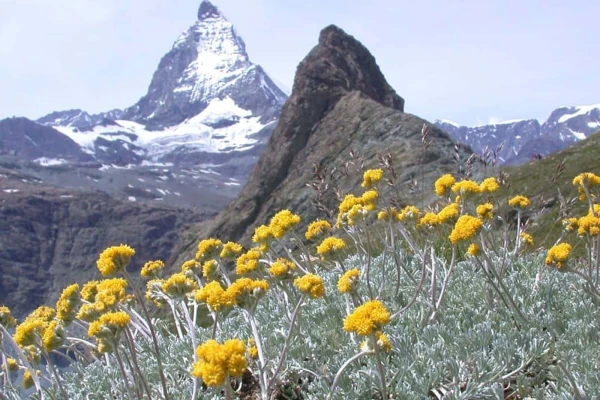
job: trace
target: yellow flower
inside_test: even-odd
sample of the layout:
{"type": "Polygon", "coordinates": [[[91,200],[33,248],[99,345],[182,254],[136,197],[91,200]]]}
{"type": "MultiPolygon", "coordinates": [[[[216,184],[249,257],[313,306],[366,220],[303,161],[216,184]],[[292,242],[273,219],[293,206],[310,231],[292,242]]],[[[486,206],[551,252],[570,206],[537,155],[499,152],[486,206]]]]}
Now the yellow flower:
{"type": "Polygon", "coordinates": [[[490,203],[483,203],[485,204],[478,205],[476,209],[477,214],[483,219],[491,219],[493,216],[492,211],[494,206],[490,203]]]}
{"type": "Polygon", "coordinates": [[[162,287],[166,281],[162,279],[154,279],[147,282],[146,287],[146,293],[145,295],[146,299],[160,308],[167,303],[166,295],[162,292],[162,287]]]}
{"type": "Polygon", "coordinates": [[[29,369],[26,369],[23,375],[22,384],[22,385],[24,389],[28,389],[32,387],[34,384],[34,380],[32,375],[29,369]]]}
{"type": "Polygon", "coordinates": [[[363,175],[363,181],[361,187],[369,189],[379,182],[383,177],[383,170],[381,169],[370,169],[366,171],[365,171],[363,175]]]}
{"type": "Polygon", "coordinates": [[[265,225],[261,225],[256,228],[252,237],[252,242],[260,245],[259,247],[261,251],[267,251],[271,243],[275,238],[274,234],[270,227],[265,225]]]}
{"type": "Polygon", "coordinates": [[[194,275],[198,277],[202,275],[202,267],[200,263],[194,259],[195,260],[189,260],[184,262],[181,267],[181,272],[183,273],[187,273],[188,271],[194,275]]]}
{"type": "Polygon", "coordinates": [[[269,227],[272,233],[275,238],[280,240],[284,237],[286,233],[295,228],[299,223],[301,219],[300,216],[297,215],[288,210],[282,210],[273,216],[270,221],[269,227]]]}
{"type": "Polygon", "coordinates": [[[209,280],[213,279],[218,266],[217,261],[215,260],[207,260],[202,266],[202,276],[208,280],[209,280]]]}
{"type": "Polygon", "coordinates": [[[566,261],[567,261],[570,253],[572,249],[571,245],[567,243],[561,243],[554,246],[548,250],[547,256],[545,262],[548,265],[556,265],[557,268],[561,269],[566,261]]]}
{"type": "Polygon", "coordinates": [[[13,338],[17,345],[22,348],[26,346],[34,345],[38,343],[38,340],[41,336],[44,330],[47,326],[49,322],[38,318],[28,318],[20,324],[16,326],[15,332],[13,338]]]}
{"type": "Polygon", "coordinates": [[[250,358],[254,359],[258,358],[258,351],[254,338],[249,338],[248,340],[248,344],[247,351],[250,358]]]}
{"type": "Polygon", "coordinates": [[[434,227],[441,224],[441,222],[440,218],[438,214],[431,212],[429,212],[425,214],[419,220],[416,227],[420,228],[425,226],[428,227],[434,227]]]}
{"type": "Polygon", "coordinates": [[[93,280],[84,284],[82,288],[81,289],[80,294],[82,299],[89,302],[93,301],[97,293],[97,286],[99,282],[100,281],[93,280]]]}
{"type": "Polygon", "coordinates": [[[534,242],[533,238],[530,234],[523,232],[519,234],[524,243],[528,246],[534,246],[534,242]]]}
{"type": "Polygon", "coordinates": [[[374,209],[376,202],[379,197],[379,193],[375,190],[369,190],[364,192],[360,199],[362,203],[367,209],[368,211],[372,211],[374,209]]]}
{"type": "Polygon", "coordinates": [[[358,283],[358,280],[361,272],[357,269],[351,269],[343,274],[338,281],[337,286],[339,292],[343,294],[348,293],[354,289],[358,283]]]}
{"type": "Polygon", "coordinates": [[[135,254],[135,250],[127,245],[121,245],[117,246],[113,246],[106,249],[101,253],[97,262],[97,268],[103,276],[110,276],[118,273],[125,269],[130,260],[135,254]]]}
{"type": "Polygon", "coordinates": [[[66,287],[62,292],[56,304],[57,318],[62,321],[68,324],[74,320],[76,316],[76,309],[81,303],[79,295],[79,284],[73,284],[66,287]]]}
{"type": "Polygon", "coordinates": [[[294,285],[302,292],[309,295],[314,299],[316,299],[324,296],[325,292],[325,289],[322,278],[320,276],[313,274],[307,274],[294,280],[294,285]]]}
{"type": "Polygon", "coordinates": [[[591,213],[587,215],[580,218],[577,223],[578,229],[578,235],[582,236],[587,235],[594,237],[600,235],[600,217],[594,216],[591,213]]]}
{"type": "Polygon", "coordinates": [[[457,221],[454,228],[451,233],[449,237],[450,241],[454,244],[464,240],[468,240],[472,238],[476,235],[483,224],[480,218],[467,215],[462,215],[457,221]]]}
{"type": "Polygon", "coordinates": [[[100,318],[89,325],[88,332],[88,336],[104,339],[110,339],[117,338],[130,321],[130,316],[125,312],[114,312],[103,314],[100,318]]]}
{"type": "Polygon", "coordinates": [[[578,229],[578,225],[579,221],[577,218],[567,218],[569,219],[564,219],[562,222],[564,227],[566,231],[571,232],[572,232],[576,229],[578,229]]]}
{"type": "Polygon", "coordinates": [[[28,315],[26,319],[29,320],[33,320],[37,319],[41,320],[45,322],[49,322],[56,317],[56,312],[53,308],[45,306],[40,306],[28,315]]]}
{"type": "Polygon", "coordinates": [[[142,277],[147,279],[152,278],[157,276],[158,272],[164,268],[164,262],[160,260],[156,260],[154,261],[150,261],[146,263],[145,264],[142,268],[140,274],[142,277]]]}
{"type": "Polygon", "coordinates": [[[214,387],[223,385],[227,376],[236,377],[241,377],[247,367],[247,361],[245,355],[246,351],[246,347],[243,341],[236,339],[227,340],[224,344],[220,345],[216,340],[212,339],[197,347],[196,354],[199,360],[193,364],[191,375],[201,379],[207,386],[214,387]]]}
{"type": "Polygon", "coordinates": [[[577,185],[588,188],[592,186],[600,185],[600,177],[592,173],[586,172],[587,173],[582,173],[574,178],[573,181],[573,185],[577,185]]]}
{"type": "Polygon", "coordinates": [[[404,208],[397,217],[398,221],[403,221],[406,219],[415,219],[419,218],[420,214],[420,212],[418,208],[414,206],[410,205],[404,208]]]}
{"type": "Polygon", "coordinates": [[[451,203],[438,212],[438,216],[439,220],[440,223],[444,223],[449,221],[458,217],[459,213],[459,208],[457,203],[451,203]]]}
{"type": "Polygon", "coordinates": [[[387,335],[381,332],[382,331],[377,331],[375,334],[377,340],[377,344],[378,348],[386,352],[390,352],[392,350],[392,346],[387,335]]]}
{"type": "Polygon", "coordinates": [[[223,303],[227,304],[236,305],[243,308],[247,305],[247,301],[251,300],[250,297],[258,298],[265,294],[269,288],[269,283],[265,280],[255,280],[248,278],[240,278],[235,281],[225,290],[223,303]]]}
{"type": "Polygon", "coordinates": [[[9,373],[10,372],[17,372],[19,369],[19,365],[15,359],[10,357],[7,357],[6,359],[9,373]]]}
{"type": "Polygon", "coordinates": [[[499,185],[495,177],[490,177],[485,179],[484,179],[480,185],[479,185],[481,193],[492,193],[498,190],[499,189],[499,185]]]}
{"type": "Polygon", "coordinates": [[[512,198],[508,201],[509,206],[519,209],[524,209],[530,206],[531,202],[527,197],[521,195],[517,195],[512,198]]]}
{"type": "Polygon", "coordinates": [[[42,340],[42,345],[44,349],[48,353],[59,348],[64,342],[66,338],[66,335],[62,326],[56,320],[52,320],[44,330],[41,338],[42,340]]]}
{"type": "Polygon", "coordinates": [[[112,278],[99,281],[96,287],[97,292],[94,301],[102,303],[107,307],[112,309],[116,308],[117,304],[125,300],[126,294],[127,280],[120,278],[112,278]]]}
{"type": "Polygon", "coordinates": [[[243,252],[243,247],[239,244],[231,241],[224,244],[220,256],[223,259],[232,259],[236,257],[243,252]]]}
{"type": "Polygon", "coordinates": [[[311,223],[310,223],[305,234],[305,239],[313,241],[320,239],[324,235],[330,232],[332,228],[330,223],[324,220],[317,220],[311,223]]]}
{"type": "Polygon", "coordinates": [[[196,254],[195,258],[200,261],[207,261],[207,260],[215,257],[220,254],[222,247],[222,241],[214,238],[209,238],[203,240],[199,242],[198,246],[198,250],[196,254]]]}
{"type": "Polygon", "coordinates": [[[77,315],[78,319],[88,322],[92,322],[98,319],[103,313],[107,311],[105,303],[97,302],[92,303],[86,303],[81,306],[77,315]]]}
{"type": "Polygon", "coordinates": [[[469,245],[467,249],[467,254],[470,256],[475,256],[479,254],[480,250],[479,246],[477,244],[473,243],[469,245]]]}
{"type": "Polygon", "coordinates": [[[279,258],[273,263],[272,263],[268,271],[272,276],[279,278],[284,278],[288,276],[295,268],[295,264],[289,260],[283,258],[279,258]]]}
{"type": "Polygon", "coordinates": [[[170,276],[163,284],[161,288],[163,292],[171,297],[178,299],[182,299],[189,293],[196,289],[197,285],[194,281],[182,273],[177,273],[170,276]]]}
{"type": "Polygon", "coordinates": [[[356,308],[344,321],[343,328],[348,332],[353,332],[363,336],[367,336],[379,330],[390,321],[390,314],[380,300],[371,300],[356,308]]]}
{"type": "Polygon", "coordinates": [[[454,177],[450,174],[445,174],[436,180],[434,184],[435,191],[436,195],[441,197],[447,195],[449,191],[456,182],[454,177]]]}
{"type": "Polygon", "coordinates": [[[453,192],[461,196],[465,197],[469,195],[475,194],[479,194],[481,191],[480,186],[475,182],[471,180],[464,180],[454,184],[451,189],[453,192]]]}
{"type": "Polygon", "coordinates": [[[346,248],[346,244],[343,239],[335,237],[328,237],[321,242],[317,247],[317,254],[319,254],[324,261],[333,259],[338,255],[346,248]]]}
{"type": "Polygon", "coordinates": [[[212,281],[205,286],[199,290],[195,292],[195,300],[198,302],[205,302],[212,310],[217,311],[225,307],[230,307],[234,305],[232,298],[228,298],[225,294],[225,290],[218,281],[212,281]]]}
{"type": "Polygon", "coordinates": [[[258,266],[259,260],[262,254],[262,252],[258,249],[254,248],[249,250],[245,253],[238,257],[236,261],[236,273],[239,275],[244,275],[256,270],[258,266]]]}
{"type": "Polygon", "coordinates": [[[31,363],[33,365],[39,365],[41,361],[41,353],[37,346],[35,345],[31,345],[24,347],[21,349],[27,361],[31,363]]]}
{"type": "Polygon", "coordinates": [[[9,329],[15,326],[16,325],[16,321],[11,312],[9,308],[5,306],[0,306],[0,326],[3,326],[4,328],[9,329]]]}

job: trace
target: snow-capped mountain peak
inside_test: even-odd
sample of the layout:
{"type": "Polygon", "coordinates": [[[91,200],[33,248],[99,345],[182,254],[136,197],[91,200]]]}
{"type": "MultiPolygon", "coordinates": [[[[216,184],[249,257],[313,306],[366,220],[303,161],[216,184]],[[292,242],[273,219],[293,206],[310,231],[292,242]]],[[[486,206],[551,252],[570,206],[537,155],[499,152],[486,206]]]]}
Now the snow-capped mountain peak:
{"type": "Polygon", "coordinates": [[[160,129],[178,124],[202,112],[213,100],[228,97],[240,108],[251,111],[265,123],[277,116],[286,96],[268,76],[261,67],[251,62],[246,51],[245,43],[236,32],[232,23],[209,1],[203,1],[199,8],[197,21],[176,39],[171,49],[162,59],[154,75],[147,94],[135,105],[126,110],[124,118],[149,125],[151,129],[160,129]]]}

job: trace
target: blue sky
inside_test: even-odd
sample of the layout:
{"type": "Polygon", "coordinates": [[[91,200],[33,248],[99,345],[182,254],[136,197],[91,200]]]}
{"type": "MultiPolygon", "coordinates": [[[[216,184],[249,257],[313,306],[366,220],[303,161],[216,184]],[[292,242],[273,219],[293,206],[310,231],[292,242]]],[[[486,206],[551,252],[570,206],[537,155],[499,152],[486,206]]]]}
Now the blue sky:
{"type": "MultiPolygon", "coordinates": [[[[467,125],[481,124],[493,120],[535,117],[543,120],[558,106],[600,103],[600,42],[597,29],[600,1],[512,0],[481,1],[469,0],[372,0],[366,1],[344,0],[214,0],[245,40],[250,58],[263,66],[275,80],[291,88],[296,66],[316,43],[320,29],[332,22],[353,35],[371,50],[388,81],[406,101],[406,111],[430,119],[443,118],[467,125]]],[[[79,108],[95,112],[132,105],[144,94],[161,56],[167,52],[178,35],[195,21],[199,0],[0,0],[0,118],[16,115],[36,118],[55,110],[79,108]]]]}

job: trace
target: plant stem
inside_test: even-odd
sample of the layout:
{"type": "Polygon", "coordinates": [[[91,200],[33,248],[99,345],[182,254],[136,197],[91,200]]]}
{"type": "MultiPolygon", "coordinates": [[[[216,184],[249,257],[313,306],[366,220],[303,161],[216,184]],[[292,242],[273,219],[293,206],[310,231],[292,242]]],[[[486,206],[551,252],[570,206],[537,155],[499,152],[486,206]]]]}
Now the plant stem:
{"type": "Polygon", "coordinates": [[[117,340],[114,340],[113,342],[115,357],[116,357],[118,366],[121,373],[123,377],[124,383],[127,393],[129,399],[132,400],[131,389],[128,381],[127,376],[118,348],[119,345],[117,340]]]}
{"type": "Polygon", "coordinates": [[[155,350],[158,367],[165,400],[169,400],[168,392],[166,383],[166,379],[164,375],[164,371],[160,354],[160,349],[158,344],[158,340],[147,308],[145,304],[144,299],[139,290],[126,270],[123,270],[125,276],[130,285],[132,286],[144,313],[145,318],[147,319],[148,325],[152,339],[155,350]]]}
{"type": "Polygon", "coordinates": [[[357,354],[349,359],[342,365],[338,371],[335,376],[332,384],[330,388],[330,392],[327,398],[327,400],[331,399],[334,392],[334,390],[337,385],[337,383],[343,372],[349,365],[363,356],[368,355],[374,354],[374,350],[366,350],[368,351],[363,351],[357,354]]]}
{"type": "Polygon", "coordinates": [[[133,363],[135,367],[136,371],[140,378],[142,382],[144,389],[148,395],[148,399],[151,400],[152,398],[150,389],[149,389],[147,381],[143,375],[138,363],[135,346],[132,334],[131,333],[129,327],[126,327],[125,330],[126,337],[130,352],[131,352],[132,356],[133,363]]]}

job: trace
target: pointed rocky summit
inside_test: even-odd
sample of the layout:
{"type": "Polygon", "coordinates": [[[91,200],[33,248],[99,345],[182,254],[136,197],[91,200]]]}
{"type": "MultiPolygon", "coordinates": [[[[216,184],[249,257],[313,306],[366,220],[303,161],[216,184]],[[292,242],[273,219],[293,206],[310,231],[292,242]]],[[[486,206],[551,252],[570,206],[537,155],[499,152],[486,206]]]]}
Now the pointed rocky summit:
{"type": "Polygon", "coordinates": [[[276,118],[285,100],[286,96],[269,77],[262,68],[249,60],[244,41],[237,34],[233,26],[215,6],[208,1],[202,1],[198,11],[198,20],[175,41],[171,50],[162,58],[149,86],[148,92],[133,106],[125,110],[123,118],[141,123],[152,129],[158,129],[178,124],[197,115],[207,108],[213,100],[219,101],[230,98],[236,106],[261,118],[261,122],[266,123],[276,118]]]}
{"type": "MultiPolygon", "coordinates": [[[[304,225],[319,217],[328,217],[318,211],[311,201],[314,194],[307,185],[313,180],[313,166],[317,165],[326,170],[338,168],[347,161],[350,150],[358,150],[365,159],[365,168],[377,167],[377,155],[391,151],[397,170],[402,173],[398,181],[406,180],[416,172],[422,155],[421,132],[424,120],[403,112],[404,100],[390,87],[370,52],[357,40],[336,26],[330,26],[322,30],[318,43],[298,66],[292,93],[282,110],[278,124],[240,196],[211,222],[195,228],[194,241],[211,236],[226,240],[242,240],[245,245],[256,226],[267,222],[274,213],[285,208],[302,215],[304,225]]],[[[437,128],[432,128],[429,137],[432,144],[424,161],[429,164],[423,168],[424,179],[433,181],[433,176],[455,169],[452,158],[453,144],[447,135],[437,128]]],[[[356,190],[362,178],[362,174],[351,174],[335,184],[347,193],[356,190]]],[[[182,244],[180,261],[192,254],[196,241],[182,244]]],[[[325,195],[333,208],[335,196],[332,189],[325,195]]]]}

